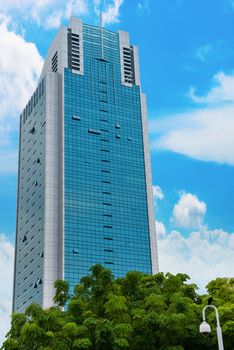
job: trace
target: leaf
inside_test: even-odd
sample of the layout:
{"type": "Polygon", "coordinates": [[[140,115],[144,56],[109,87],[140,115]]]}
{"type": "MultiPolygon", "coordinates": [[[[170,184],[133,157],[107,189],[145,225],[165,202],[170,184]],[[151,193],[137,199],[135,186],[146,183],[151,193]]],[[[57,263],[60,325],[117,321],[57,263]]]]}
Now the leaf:
{"type": "Polygon", "coordinates": [[[117,338],[116,340],[115,338],[114,345],[114,350],[123,349],[127,349],[129,348],[129,344],[127,340],[123,338],[117,338]]]}
{"type": "Polygon", "coordinates": [[[11,338],[8,339],[3,342],[3,345],[1,349],[10,350],[19,350],[20,348],[18,340],[11,338]]]}
{"type": "Polygon", "coordinates": [[[74,322],[68,322],[70,323],[66,323],[63,328],[62,331],[63,334],[68,337],[74,337],[78,335],[78,325],[74,322]]]}
{"type": "Polygon", "coordinates": [[[63,307],[69,299],[69,293],[68,295],[69,290],[69,286],[68,282],[61,280],[56,280],[54,283],[54,287],[56,290],[55,295],[53,299],[55,303],[59,306],[63,307]]]}
{"type": "Polygon", "coordinates": [[[76,339],[73,343],[73,348],[79,350],[86,350],[91,348],[92,344],[93,343],[89,340],[91,339],[86,338],[82,338],[80,339],[76,339]]]}
{"type": "Polygon", "coordinates": [[[133,329],[133,328],[131,324],[127,323],[118,323],[120,324],[116,324],[114,327],[115,335],[116,333],[118,337],[122,338],[126,338],[130,337],[131,333],[132,335],[133,329]]]}
{"type": "Polygon", "coordinates": [[[145,304],[146,308],[151,309],[156,309],[158,311],[162,311],[166,309],[166,305],[164,299],[165,298],[161,295],[158,295],[154,293],[151,293],[145,300],[145,304]]]}
{"type": "Polygon", "coordinates": [[[108,296],[108,300],[105,304],[104,306],[107,314],[114,316],[118,313],[122,313],[127,311],[126,298],[123,296],[117,296],[111,293],[108,296]]]}

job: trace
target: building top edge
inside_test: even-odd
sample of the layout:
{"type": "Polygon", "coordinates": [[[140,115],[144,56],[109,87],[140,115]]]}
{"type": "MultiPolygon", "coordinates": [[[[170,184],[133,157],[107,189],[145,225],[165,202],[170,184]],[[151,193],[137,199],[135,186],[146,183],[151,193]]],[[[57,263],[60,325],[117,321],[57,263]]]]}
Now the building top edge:
{"type": "MultiPolygon", "coordinates": [[[[100,29],[100,24],[98,25],[90,24],[83,22],[83,20],[77,17],[73,16],[71,16],[68,23],[67,28],[70,28],[72,24],[72,23],[77,22],[82,23],[83,26],[89,28],[89,27],[95,29],[100,29]]],[[[113,34],[119,34],[119,32],[127,32],[123,30],[121,30],[123,29],[115,31],[108,29],[103,26],[102,30],[109,32],[113,34]]]]}

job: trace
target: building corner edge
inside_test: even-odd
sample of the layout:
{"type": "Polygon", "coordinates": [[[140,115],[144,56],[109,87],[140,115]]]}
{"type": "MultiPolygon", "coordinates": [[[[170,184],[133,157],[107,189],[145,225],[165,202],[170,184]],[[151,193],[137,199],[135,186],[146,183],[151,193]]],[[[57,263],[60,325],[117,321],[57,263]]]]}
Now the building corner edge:
{"type": "Polygon", "coordinates": [[[146,181],[147,200],[148,212],[149,232],[150,240],[151,262],[152,270],[152,274],[155,274],[159,272],[157,240],[154,213],[154,207],[153,192],[152,179],[151,164],[150,155],[149,136],[148,125],[147,112],[146,97],[144,94],[140,93],[141,110],[142,118],[143,143],[144,149],[145,171],[146,181]]]}

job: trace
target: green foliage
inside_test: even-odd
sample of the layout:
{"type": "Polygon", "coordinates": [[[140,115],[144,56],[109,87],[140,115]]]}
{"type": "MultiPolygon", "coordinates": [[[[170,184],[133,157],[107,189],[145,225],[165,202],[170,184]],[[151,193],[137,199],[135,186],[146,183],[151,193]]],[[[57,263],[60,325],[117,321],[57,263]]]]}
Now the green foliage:
{"type": "Polygon", "coordinates": [[[73,349],[82,350],[90,349],[92,345],[92,344],[89,338],[79,338],[81,339],[76,339],[73,344],[73,349]]]}
{"type": "Polygon", "coordinates": [[[188,283],[189,277],[184,274],[173,275],[160,273],[153,276],[134,271],[127,273],[125,278],[114,279],[111,271],[99,265],[91,267],[91,274],[81,279],[80,283],[76,285],[73,295],[69,295],[69,286],[67,282],[59,280],[55,282],[56,293],[54,299],[56,306],[43,310],[39,305],[33,304],[28,307],[23,314],[16,313],[12,315],[11,328],[6,337],[2,350],[142,350],[210,350],[217,347],[217,341],[215,331],[215,313],[211,312],[207,315],[213,331],[209,338],[203,338],[199,333],[199,325],[201,321],[201,312],[209,297],[213,297],[214,305],[218,306],[223,334],[225,350],[233,350],[234,338],[234,279],[219,278],[209,283],[207,287],[209,295],[198,296],[196,284],[188,283]],[[60,309],[65,306],[65,310],[60,309]]]}
{"type": "Polygon", "coordinates": [[[57,305],[62,307],[65,305],[69,298],[69,284],[65,281],[61,280],[57,280],[56,282],[55,280],[54,286],[56,290],[55,296],[54,297],[54,301],[57,305]]]}

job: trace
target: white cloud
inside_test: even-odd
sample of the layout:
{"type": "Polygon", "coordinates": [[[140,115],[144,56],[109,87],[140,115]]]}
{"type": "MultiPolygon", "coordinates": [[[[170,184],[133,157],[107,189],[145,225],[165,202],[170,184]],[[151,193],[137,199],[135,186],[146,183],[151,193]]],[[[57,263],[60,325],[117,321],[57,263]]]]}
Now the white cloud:
{"type": "Polygon", "coordinates": [[[157,200],[162,200],[164,198],[164,194],[160,186],[156,185],[157,186],[153,186],[153,192],[154,198],[155,200],[159,199],[157,200]]]}
{"type": "Polygon", "coordinates": [[[182,192],[178,201],[174,206],[171,221],[175,226],[185,228],[201,228],[203,225],[203,220],[206,213],[207,208],[205,202],[199,200],[197,196],[190,193],[186,193],[182,192]]]}
{"type": "Polygon", "coordinates": [[[217,229],[212,231],[206,230],[202,232],[193,232],[187,237],[183,237],[181,233],[177,231],[173,231],[168,235],[159,237],[158,242],[159,262],[160,270],[164,272],[178,273],[179,272],[186,273],[191,277],[191,281],[200,287],[200,292],[205,292],[205,287],[209,281],[218,277],[233,277],[234,256],[233,252],[234,246],[234,233],[227,233],[221,229],[217,229]]]}
{"type": "Polygon", "coordinates": [[[12,0],[6,1],[0,0],[0,6],[2,14],[10,15],[15,21],[22,22],[22,20],[32,21],[36,23],[40,26],[43,26],[47,29],[57,29],[61,24],[64,19],[67,19],[71,16],[81,16],[89,14],[99,14],[102,8],[103,16],[103,25],[119,22],[119,15],[120,7],[123,3],[124,0],[112,0],[112,2],[103,0],[60,0],[59,2],[55,0],[41,0],[37,1],[25,0],[12,0]]]}
{"type": "Polygon", "coordinates": [[[209,43],[208,45],[205,45],[198,48],[195,53],[195,57],[201,61],[204,62],[206,61],[207,54],[211,51],[212,47],[209,43]]]}
{"type": "MultiPolygon", "coordinates": [[[[217,62],[219,60],[232,59],[234,55],[233,44],[222,39],[220,39],[215,41],[210,44],[206,44],[201,46],[194,50],[189,54],[189,58],[195,58],[206,64],[211,63],[217,62]]],[[[214,80],[214,83],[217,83],[217,81],[214,80]]]]}
{"type": "MultiPolygon", "coordinates": [[[[2,146],[0,151],[0,165],[1,169],[5,168],[6,163],[10,165],[10,160],[16,159],[16,153],[15,149],[12,149],[11,138],[11,133],[18,129],[19,121],[19,115],[27,101],[31,95],[36,85],[43,63],[43,61],[35,45],[35,44],[26,41],[22,35],[17,34],[10,28],[11,22],[8,17],[1,16],[0,19],[0,81],[0,99],[1,103],[0,116],[0,146],[4,145],[4,151],[2,146]]],[[[11,169],[16,168],[16,164],[12,164],[11,169]]]]}
{"type": "Polygon", "coordinates": [[[63,19],[67,19],[71,17],[72,16],[79,16],[84,15],[88,13],[88,8],[87,1],[83,0],[71,0],[66,2],[65,3],[64,1],[63,6],[61,6],[59,10],[57,9],[50,14],[45,20],[44,26],[48,29],[54,29],[59,28],[63,19]]]}
{"type": "Polygon", "coordinates": [[[0,119],[1,120],[5,117],[9,120],[20,111],[32,93],[36,85],[37,80],[42,67],[43,61],[34,43],[28,42],[20,35],[9,29],[10,22],[7,18],[0,20],[0,79],[1,83],[0,88],[0,98],[1,102],[0,119]]]}
{"type": "Polygon", "coordinates": [[[60,27],[63,15],[63,12],[61,11],[54,11],[53,13],[46,18],[45,23],[45,27],[48,29],[55,29],[60,27]]]}
{"type": "Polygon", "coordinates": [[[234,125],[234,75],[228,75],[221,72],[215,75],[214,80],[216,84],[205,96],[196,96],[194,87],[190,89],[189,96],[196,104],[201,103],[207,106],[201,107],[190,112],[185,112],[180,114],[170,115],[156,120],[151,123],[151,132],[155,134],[155,139],[153,142],[153,147],[158,150],[167,150],[182,154],[199,160],[208,161],[212,161],[225,164],[234,165],[234,139],[233,135],[234,125]]]}
{"type": "Polygon", "coordinates": [[[120,12],[120,8],[124,1],[125,0],[113,0],[111,4],[107,4],[109,5],[106,7],[104,5],[104,9],[101,1],[94,0],[94,4],[96,13],[99,14],[101,10],[102,12],[102,14],[103,26],[107,24],[120,22],[119,18],[120,12]]]}
{"type": "Polygon", "coordinates": [[[233,277],[234,256],[233,252],[234,246],[234,233],[228,233],[221,229],[210,230],[203,225],[203,221],[207,207],[205,203],[198,200],[197,196],[189,193],[182,193],[179,202],[174,206],[173,213],[174,220],[178,221],[179,226],[189,228],[197,227],[197,229],[191,232],[188,236],[184,236],[178,231],[173,230],[168,234],[166,234],[166,229],[163,223],[156,223],[156,229],[158,226],[158,249],[160,270],[164,272],[179,273],[179,272],[188,274],[191,278],[192,282],[197,284],[200,288],[200,292],[205,292],[205,287],[209,281],[218,277],[233,277]]]}
{"type": "Polygon", "coordinates": [[[41,22],[41,18],[45,13],[48,9],[50,9],[52,5],[55,5],[55,0],[39,0],[35,1],[29,0],[11,0],[3,1],[5,0],[0,0],[0,4],[1,12],[7,15],[10,15],[14,17],[19,17],[24,18],[28,20],[32,20],[37,22],[38,24],[41,22]]]}
{"type": "Polygon", "coordinates": [[[156,221],[155,224],[156,228],[156,232],[157,238],[162,238],[166,236],[166,230],[165,226],[162,222],[156,221]]]}
{"type": "Polygon", "coordinates": [[[13,290],[13,272],[14,250],[13,245],[9,242],[4,234],[0,234],[0,279],[2,288],[0,288],[0,346],[4,339],[5,335],[9,329],[10,325],[10,317],[12,305],[11,303],[13,290]]]}
{"type": "Polygon", "coordinates": [[[222,72],[218,72],[213,78],[215,85],[208,93],[207,95],[203,96],[198,96],[195,94],[196,90],[194,87],[191,87],[189,91],[189,95],[192,100],[196,103],[213,104],[217,104],[230,102],[234,103],[234,74],[229,74],[229,75],[222,72]]]}
{"type": "Polygon", "coordinates": [[[166,117],[155,120],[155,122],[151,123],[151,132],[156,134],[153,143],[153,148],[157,150],[167,150],[188,156],[198,160],[229,164],[230,165],[234,165],[234,139],[233,135],[234,125],[234,105],[229,105],[218,108],[208,108],[200,109],[190,112],[166,117]]]}
{"type": "Polygon", "coordinates": [[[34,10],[38,10],[43,7],[48,6],[48,4],[52,2],[52,0],[38,0],[34,2],[35,1],[27,0],[7,0],[9,1],[0,0],[0,2],[1,12],[2,12],[6,13],[14,10],[16,11],[28,9],[34,10]]]}
{"type": "Polygon", "coordinates": [[[66,2],[65,14],[65,18],[68,18],[73,15],[76,16],[82,15],[87,13],[88,11],[87,0],[70,0],[66,2]]]}
{"type": "Polygon", "coordinates": [[[150,6],[151,0],[142,0],[144,1],[140,1],[137,3],[137,7],[139,11],[145,13],[150,14],[151,9],[150,6]]]}

